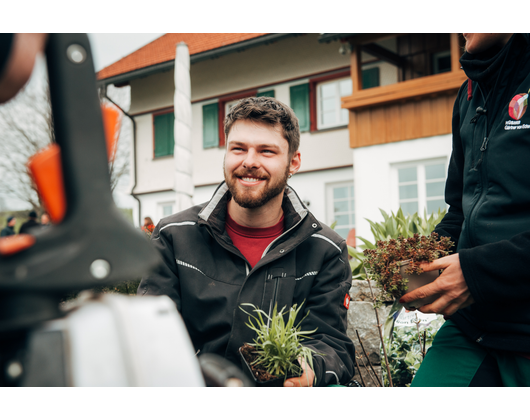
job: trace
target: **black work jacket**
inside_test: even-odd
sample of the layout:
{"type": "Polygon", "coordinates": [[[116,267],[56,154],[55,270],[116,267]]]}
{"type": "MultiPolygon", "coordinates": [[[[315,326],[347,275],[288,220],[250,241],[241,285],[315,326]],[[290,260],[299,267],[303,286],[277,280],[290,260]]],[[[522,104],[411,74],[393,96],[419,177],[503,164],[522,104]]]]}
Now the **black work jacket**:
{"type": "Polygon", "coordinates": [[[309,315],[302,324],[302,330],[318,330],[302,343],[324,355],[314,357],[314,369],[318,386],[347,383],[354,375],[354,346],[347,334],[347,296],[352,283],[346,243],[341,237],[328,227],[319,223],[306,208],[293,190],[287,186],[282,204],[285,228],[284,233],[270,244],[257,264],[251,269],[247,260],[233,244],[225,229],[227,206],[230,195],[226,183],[221,183],[210,202],[194,207],[161,220],[153,232],[151,242],[159,251],[165,263],[159,271],[142,280],[138,290],[139,295],[168,295],[175,303],[185,323],[196,350],[202,353],[214,352],[239,365],[238,349],[245,343],[252,343],[255,334],[245,325],[249,318],[240,308],[241,303],[252,303],[267,312],[277,304],[278,309],[304,304],[296,323],[309,311],[309,315]]]}
{"type": "Polygon", "coordinates": [[[466,81],[461,88],[455,103],[452,123],[453,147],[445,193],[449,211],[435,231],[441,235],[448,236],[456,242],[463,274],[470,291],[476,303],[458,311],[451,318],[469,337],[487,347],[503,350],[530,353],[530,228],[530,178],[528,169],[530,160],[530,111],[526,111],[519,119],[513,118],[514,100],[518,94],[527,95],[530,89],[530,46],[528,34],[516,34],[497,82],[496,75],[492,76],[490,85],[475,81],[466,81]],[[487,108],[486,114],[477,112],[478,107],[487,108]],[[489,93],[491,97],[483,107],[489,93]]]}

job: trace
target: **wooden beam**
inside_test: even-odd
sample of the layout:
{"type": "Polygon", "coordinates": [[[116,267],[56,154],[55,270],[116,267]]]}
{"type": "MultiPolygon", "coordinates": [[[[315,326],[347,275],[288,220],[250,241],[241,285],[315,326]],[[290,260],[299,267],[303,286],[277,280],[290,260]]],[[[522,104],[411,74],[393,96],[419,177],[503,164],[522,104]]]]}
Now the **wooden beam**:
{"type": "Polygon", "coordinates": [[[391,51],[374,43],[370,43],[362,46],[362,50],[371,55],[379,59],[387,62],[401,68],[405,66],[406,62],[406,59],[391,51]]]}
{"type": "Polygon", "coordinates": [[[352,93],[358,92],[362,90],[362,72],[361,63],[361,50],[360,46],[356,45],[352,45],[351,60],[351,69],[350,67],[352,82],[352,93]]]}
{"type": "Polygon", "coordinates": [[[450,33],[450,40],[451,62],[451,71],[456,72],[460,71],[461,66],[459,60],[462,54],[462,52],[459,41],[459,34],[455,33],[450,33]]]}
{"type": "MultiPolygon", "coordinates": [[[[466,80],[466,74],[462,71],[456,72],[448,72],[410,80],[389,85],[383,86],[357,91],[353,91],[351,96],[342,98],[342,107],[354,111],[365,108],[388,104],[389,103],[399,101],[409,101],[418,98],[431,95],[441,95],[449,93],[459,89],[462,83],[466,80]]],[[[352,78],[354,73],[352,72],[352,78]]]]}

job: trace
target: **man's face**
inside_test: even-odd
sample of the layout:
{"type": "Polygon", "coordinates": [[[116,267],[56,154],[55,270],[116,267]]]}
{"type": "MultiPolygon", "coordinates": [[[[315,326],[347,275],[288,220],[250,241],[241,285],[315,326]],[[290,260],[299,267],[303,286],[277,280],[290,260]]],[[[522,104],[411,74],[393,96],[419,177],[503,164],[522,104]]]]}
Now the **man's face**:
{"type": "Polygon", "coordinates": [[[503,46],[510,38],[512,34],[484,33],[462,33],[466,41],[465,47],[466,51],[472,54],[476,54],[484,51],[496,45],[503,46]]]}
{"type": "Polygon", "coordinates": [[[291,159],[288,152],[288,141],[282,136],[280,127],[272,127],[267,125],[246,120],[239,120],[234,123],[228,135],[227,144],[227,149],[224,162],[224,172],[225,180],[235,202],[243,208],[259,208],[283,192],[287,183],[288,175],[297,171],[300,165],[300,154],[297,150],[291,159]]]}
{"type": "Polygon", "coordinates": [[[7,224],[11,227],[15,226],[16,222],[16,218],[14,218],[7,224]]]}
{"type": "Polygon", "coordinates": [[[49,222],[49,218],[47,214],[43,214],[41,217],[41,223],[44,224],[48,224],[49,222]]]}

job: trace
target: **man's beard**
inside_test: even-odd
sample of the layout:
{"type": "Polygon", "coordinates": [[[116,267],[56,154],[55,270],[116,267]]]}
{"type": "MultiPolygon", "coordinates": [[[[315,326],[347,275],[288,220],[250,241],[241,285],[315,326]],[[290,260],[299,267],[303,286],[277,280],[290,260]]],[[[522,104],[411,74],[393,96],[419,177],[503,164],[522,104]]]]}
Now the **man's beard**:
{"type": "MultiPolygon", "coordinates": [[[[237,184],[238,176],[234,173],[230,177],[225,173],[225,180],[234,201],[241,207],[250,209],[259,208],[284,191],[287,185],[287,181],[289,174],[289,166],[287,166],[283,177],[273,184],[266,184],[265,189],[261,193],[255,194],[250,191],[245,191],[245,188],[237,184]]],[[[243,176],[253,178],[253,172],[246,171],[243,176]]],[[[266,182],[271,182],[270,177],[266,182]]],[[[256,178],[260,178],[258,175],[256,178]]]]}

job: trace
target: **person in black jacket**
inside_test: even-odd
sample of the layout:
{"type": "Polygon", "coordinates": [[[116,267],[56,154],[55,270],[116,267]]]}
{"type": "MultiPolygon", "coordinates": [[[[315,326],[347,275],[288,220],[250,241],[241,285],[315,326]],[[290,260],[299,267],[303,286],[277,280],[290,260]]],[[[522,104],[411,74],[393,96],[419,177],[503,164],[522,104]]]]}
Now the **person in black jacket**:
{"type": "Polygon", "coordinates": [[[347,383],[354,375],[353,363],[354,347],[346,332],[351,278],[346,241],[329,228],[317,221],[286,182],[300,168],[301,158],[299,150],[300,132],[297,118],[289,107],[273,98],[255,97],[241,100],[230,111],[225,120],[227,145],[224,163],[225,182],[220,185],[209,202],[162,219],[153,232],[151,242],[159,251],[165,263],[157,272],[143,279],[138,289],[138,295],[168,295],[175,303],[182,316],[197,352],[218,354],[239,365],[238,349],[245,343],[252,343],[255,334],[246,325],[249,317],[239,307],[245,303],[252,303],[269,314],[276,304],[278,309],[304,304],[299,318],[308,314],[301,325],[304,331],[318,329],[303,344],[319,353],[313,357],[314,370],[305,365],[302,377],[285,380],[284,386],[322,386],[347,383]]]}
{"type": "Polygon", "coordinates": [[[444,314],[446,319],[413,382],[414,386],[530,386],[530,271],[527,265],[530,254],[530,185],[527,168],[530,157],[530,113],[527,108],[530,85],[530,38],[528,34],[463,34],[466,40],[466,51],[459,61],[469,79],[461,87],[454,106],[452,129],[453,133],[453,147],[445,193],[449,211],[435,230],[439,235],[450,237],[455,243],[455,253],[424,266],[426,270],[444,270],[437,280],[402,297],[403,303],[439,293],[440,297],[431,304],[421,307],[420,311],[444,314]]]}
{"type": "Polygon", "coordinates": [[[19,230],[19,234],[25,234],[29,233],[30,230],[33,229],[37,228],[41,226],[37,221],[37,213],[33,210],[29,212],[28,216],[28,220],[22,224],[19,230]]]}
{"type": "Polygon", "coordinates": [[[6,221],[6,226],[2,229],[0,233],[0,237],[5,237],[15,235],[14,227],[16,223],[16,218],[13,216],[9,216],[6,221]]]}

